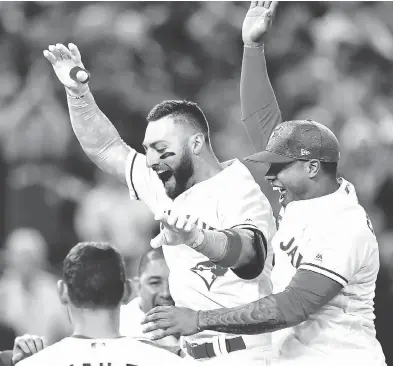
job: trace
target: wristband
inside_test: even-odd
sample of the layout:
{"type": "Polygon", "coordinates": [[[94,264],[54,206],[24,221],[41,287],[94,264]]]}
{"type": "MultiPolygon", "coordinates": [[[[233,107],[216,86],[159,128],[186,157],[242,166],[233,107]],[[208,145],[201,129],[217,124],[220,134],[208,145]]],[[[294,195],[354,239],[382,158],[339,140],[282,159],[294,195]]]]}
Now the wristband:
{"type": "Polygon", "coordinates": [[[203,231],[199,229],[197,229],[198,233],[196,238],[192,243],[188,244],[187,245],[193,249],[195,249],[199,247],[202,243],[204,240],[205,236],[203,231]]]}
{"type": "Polygon", "coordinates": [[[67,89],[66,88],[66,93],[69,98],[78,100],[84,98],[86,94],[84,94],[79,96],[75,96],[71,95],[68,91],[67,93],[67,89]]]}
{"type": "Polygon", "coordinates": [[[197,311],[197,322],[196,326],[198,331],[201,332],[204,330],[200,328],[199,323],[199,316],[201,312],[202,311],[197,311]]]}

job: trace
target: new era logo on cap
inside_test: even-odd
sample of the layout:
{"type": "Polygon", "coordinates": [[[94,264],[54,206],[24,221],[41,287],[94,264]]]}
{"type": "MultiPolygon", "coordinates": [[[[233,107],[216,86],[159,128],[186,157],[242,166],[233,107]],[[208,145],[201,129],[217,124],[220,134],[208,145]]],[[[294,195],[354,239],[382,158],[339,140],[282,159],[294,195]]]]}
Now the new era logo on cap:
{"type": "Polygon", "coordinates": [[[285,163],[297,160],[309,160],[316,159],[322,162],[338,162],[340,156],[339,143],[333,132],[325,126],[317,122],[310,120],[297,120],[295,121],[289,121],[281,123],[273,132],[267,145],[266,150],[246,158],[248,161],[272,163],[285,163]]]}

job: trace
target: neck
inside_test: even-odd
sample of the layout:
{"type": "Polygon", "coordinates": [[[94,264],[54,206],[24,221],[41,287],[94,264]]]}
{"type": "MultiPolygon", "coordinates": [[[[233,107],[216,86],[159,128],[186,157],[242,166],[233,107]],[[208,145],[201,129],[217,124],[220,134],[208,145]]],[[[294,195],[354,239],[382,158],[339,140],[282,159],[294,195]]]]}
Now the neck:
{"type": "Polygon", "coordinates": [[[194,175],[190,180],[187,189],[196,184],[213,177],[222,171],[223,169],[220,163],[217,158],[212,151],[210,151],[205,153],[201,159],[194,163],[194,175]]]}
{"type": "Polygon", "coordinates": [[[311,199],[320,197],[325,196],[331,194],[335,192],[339,189],[340,185],[337,180],[330,179],[326,179],[326,180],[315,185],[313,190],[311,190],[305,199],[311,199]]]}
{"type": "Polygon", "coordinates": [[[119,329],[120,308],[112,310],[102,310],[80,309],[73,308],[71,311],[71,317],[74,329],[73,335],[77,335],[90,338],[117,338],[121,336],[119,329]]]}

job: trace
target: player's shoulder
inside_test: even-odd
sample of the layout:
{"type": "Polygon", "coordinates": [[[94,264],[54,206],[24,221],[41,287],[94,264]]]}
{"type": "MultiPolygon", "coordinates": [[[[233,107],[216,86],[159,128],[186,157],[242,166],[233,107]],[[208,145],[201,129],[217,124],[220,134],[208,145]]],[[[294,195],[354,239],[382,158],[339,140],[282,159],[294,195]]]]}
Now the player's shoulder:
{"type": "Polygon", "coordinates": [[[254,178],[247,166],[237,159],[235,159],[227,163],[230,164],[224,169],[222,177],[225,181],[225,190],[222,190],[222,193],[226,195],[232,195],[235,191],[237,195],[242,194],[248,195],[252,194],[255,196],[265,197],[260,187],[254,178]]]}

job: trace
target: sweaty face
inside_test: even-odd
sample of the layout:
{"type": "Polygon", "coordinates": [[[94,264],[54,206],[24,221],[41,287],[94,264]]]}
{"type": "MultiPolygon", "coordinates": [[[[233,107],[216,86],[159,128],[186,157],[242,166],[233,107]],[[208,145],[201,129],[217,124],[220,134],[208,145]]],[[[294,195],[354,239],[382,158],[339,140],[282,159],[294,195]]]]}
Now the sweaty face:
{"type": "Polygon", "coordinates": [[[146,312],[157,306],[170,305],[174,305],[174,302],[170,294],[168,282],[169,270],[167,265],[164,259],[157,259],[149,262],[140,278],[140,288],[141,306],[143,311],[146,312]]]}
{"type": "Polygon", "coordinates": [[[147,165],[155,171],[164,185],[167,194],[171,199],[175,198],[186,190],[189,182],[194,173],[194,168],[192,159],[192,155],[187,145],[187,137],[186,132],[180,124],[175,124],[172,117],[166,117],[149,123],[147,128],[143,145],[146,153],[147,165]]]}
{"type": "Polygon", "coordinates": [[[270,182],[274,190],[278,190],[280,194],[279,203],[284,207],[293,201],[302,200],[307,190],[307,181],[308,179],[305,167],[305,162],[299,160],[289,163],[272,163],[264,178],[270,182]]]}

